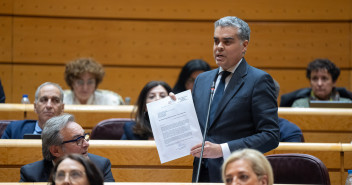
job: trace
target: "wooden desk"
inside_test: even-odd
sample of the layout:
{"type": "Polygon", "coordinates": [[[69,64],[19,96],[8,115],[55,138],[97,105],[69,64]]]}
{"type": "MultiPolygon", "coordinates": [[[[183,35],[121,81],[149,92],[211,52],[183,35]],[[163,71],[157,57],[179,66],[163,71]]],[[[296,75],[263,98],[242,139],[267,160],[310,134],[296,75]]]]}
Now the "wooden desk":
{"type": "MultiPolygon", "coordinates": [[[[65,105],[64,112],[69,113],[74,115],[77,122],[85,129],[92,129],[96,124],[105,119],[116,118],[131,118],[131,114],[134,106],[130,105],[115,106],[95,105],[65,105]]],[[[36,113],[34,112],[34,108],[33,104],[0,104],[0,119],[5,120],[13,120],[32,119],[37,120],[38,118],[36,113]]]]}
{"type": "MultiPolygon", "coordinates": [[[[191,182],[193,157],[187,156],[161,165],[154,141],[113,141],[91,140],[90,145],[89,152],[95,154],[109,158],[112,165],[112,172],[115,178],[120,182],[191,182]]],[[[347,175],[346,171],[352,167],[350,160],[346,160],[352,155],[352,144],[330,143],[280,143],[279,147],[272,151],[264,155],[283,153],[304,153],[313,155],[320,159],[327,166],[332,184],[343,184],[347,175]]],[[[37,161],[42,159],[41,148],[41,140],[0,140],[0,182],[18,182],[20,171],[20,166],[37,161]]]]}
{"type": "Polygon", "coordinates": [[[294,123],[301,128],[305,138],[305,142],[320,143],[350,143],[352,140],[352,109],[338,108],[340,109],[334,108],[282,108],[280,107],[278,112],[279,116],[288,120],[294,123]]]}
{"type": "MultiPolygon", "coordinates": [[[[306,142],[319,143],[348,143],[352,141],[352,109],[321,108],[289,108],[279,107],[278,112],[279,116],[293,122],[301,128],[306,142]]],[[[112,106],[90,105],[65,105],[65,112],[73,114],[76,118],[76,120],[85,130],[90,131],[96,124],[105,119],[114,118],[131,118],[131,113],[133,109],[133,106],[112,106]]],[[[34,112],[32,104],[25,105],[21,104],[0,104],[0,119],[10,120],[33,119],[37,119],[37,116],[34,112]]]]}

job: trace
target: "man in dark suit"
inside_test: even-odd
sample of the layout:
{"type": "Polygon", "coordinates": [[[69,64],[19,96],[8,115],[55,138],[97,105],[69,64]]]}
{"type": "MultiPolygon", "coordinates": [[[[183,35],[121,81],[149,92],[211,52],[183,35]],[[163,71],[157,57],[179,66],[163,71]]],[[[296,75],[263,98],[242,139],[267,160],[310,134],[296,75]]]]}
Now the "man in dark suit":
{"type": "Polygon", "coordinates": [[[48,182],[53,165],[58,159],[66,154],[76,153],[81,154],[86,157],[90,159],[101,171],[104,176],[104,182],[113,182],[115,181],[112,175],[111,170],[111,164],[109,159],[88,153],[89,141],[89,134],[85,134],[83,129],[78,123],[74,122],[74,116],[69,114],[63,114],[63,115],[51,118],[46,123],[42,133],[42,151],[44,160],[39,161],[29,164],[23,166],[20,171],[21,177],[20,182],[48,182]]]}
{"type": "Polygon", "coordinates": [[[60,115],[64,111],[63,94],[63,90],[58,84],[49,82],[45,82],[38,87],[35,93],[34,110],[38,116],[38,120],[23,120],[11,122],[7,127],[2,135],[1,139],[23,139],[24,134],[41,134],[43,128],[46,121],[54,116],[60,115]]]}
{"type": "MultiPolygon", "coordinates": [[[[246,53],[249,41],[250,30],[248,24],[242,20],[236,17],[225,17],[215,22],[213,55],[219,68],[214,70],[202,73],[197,78],[193,86],[192,94],[197,115],[202,132],[203,132],[206,122],[211,92],[213,81],[215,85],[215,92],[212,104],[215,104],[218,88],[222,82],[224,84],[222,98],[218,101],[218,105],[215,109],[211,108],[210,118],[208,129],[201,168],[199,182],[221,182],[221,176],[220,169],[223,162],[233,151],[244,148],[249,148],[256,149],[264,153],[276,148],[279,143],[279,129],[278,125],[277,104],[274,83],[270,75],[265,72],[250,66],[243,57],[246,53]],[[222,79],[223,74],[229,74],[226,78],[222,79]]],[[[194,162],[193,177],[193,182],[195,179],[202,145],[201,143],[191,148],[191,154],[196,157],[194,162]]]]}
{"type": "MultiPolygon", "coordinates": [[[[291,122],[285,119],[279,117],[278,120],[278,124],[280,128],[280,142],[304,142],[303,134],[301,130],[298,126],[291,122]]],[[[274,80],[276,96],[277,98],[279,97],[280,87],[279,83],[275,80],[274,80]]]]}

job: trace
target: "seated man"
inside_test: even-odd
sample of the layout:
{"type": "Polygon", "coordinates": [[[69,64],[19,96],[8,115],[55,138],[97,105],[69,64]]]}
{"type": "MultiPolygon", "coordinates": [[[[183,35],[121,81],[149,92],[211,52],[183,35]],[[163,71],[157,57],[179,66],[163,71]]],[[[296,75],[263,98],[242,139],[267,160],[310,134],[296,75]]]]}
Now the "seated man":
{"type": "Polygon", "coordinates": [[[38,121],[34,120],[23,120],[11,122],[7,127],[2,136],[1,139],[23,139],[24,134],[41,134],[43,127],[47,120],[62,113],[64,109],[63,96],[63,91],[61,87],[57,84],[49,82],[45,82],[38,87],[35,93],[34,110],[38,117],[38,121]]]}
{"type": "Polygon", "coordinates": [[[111,164],[109,159],[88,153],[89,141],[89,134],[84,133],[83,129],[78,123],[74,122],[74,116],[69,114],[65,114],[49,119],[46,123],[42,133],[42,151],[44,160],[39,161],[29,164],[23,166],[20,171],[21,177],[20,182],[48,182],[53,166],[57,159],[67,154],[76,153],[81,154],[86,157],[90,159],[101,171],[104,177],[104,182],[113,182],[115,181],[112,175],[111,170],[111,164]]]}
{"type": "Polygon", "coordinates": [[[340,68],[336,67],[334,63],[327,59],[316,59],[309,64],[307,68],[306,75],[310,82],[311,88],[311,92],[310,90],[309,96],[295,100],[292,105],[292,107],[309,107],[309,102],[312,100],[319,100],[334,101],[349,102],[352,100],[347,98],[342,98],[339,93],[336,89],[336,82],[340,74],[340,68]]]}
{"type": "MultiPolygon", "coordinates": [[[[302,142],[304,141],[302,132],[300,128],[296,125],[294,123],[290,122],[287,120],[279,117],[278,120],[278,124],[280,128],[280,142],[302,142]]],[[[280,86],[276,80],[274,80],[275,87],[275,91],[276,97],[279,97],[280,86]]]]}

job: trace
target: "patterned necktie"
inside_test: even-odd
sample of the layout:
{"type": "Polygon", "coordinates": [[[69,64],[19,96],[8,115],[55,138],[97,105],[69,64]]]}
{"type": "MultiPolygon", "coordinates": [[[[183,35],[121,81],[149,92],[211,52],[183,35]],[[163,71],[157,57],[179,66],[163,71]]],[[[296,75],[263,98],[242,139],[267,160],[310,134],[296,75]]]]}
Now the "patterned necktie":
{"type": "Polygon", "coordinates": [[[231,72],[225,71],[223,71],[221,77],[220,81],[216,89],[216,91],[213,98],[210,110],[209,122],[211,126],[212,122],[213,123],[215,116],[216,111],[219,103],[223,95],[225,87],[225,80],[227,76],[231,74],[231,72]]]}

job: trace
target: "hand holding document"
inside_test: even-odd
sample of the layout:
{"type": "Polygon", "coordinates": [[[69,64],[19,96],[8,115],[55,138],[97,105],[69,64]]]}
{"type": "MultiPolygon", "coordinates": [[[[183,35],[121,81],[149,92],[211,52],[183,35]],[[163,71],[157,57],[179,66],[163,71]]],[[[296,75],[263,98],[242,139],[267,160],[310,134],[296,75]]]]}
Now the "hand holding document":
{"type": "Polygon", "coordinates": [[[179,93],[176,96],[177,100],[175,101],[169,97],[153,102],[147,104],[147,107],[153,133],[160,159],[162,164],[163,163],[179,158],[189,155],[190,151],[193,146],[202,142],[202,136],[199,124],[195,110],[192,97],[190,90],[179,93]]]}

